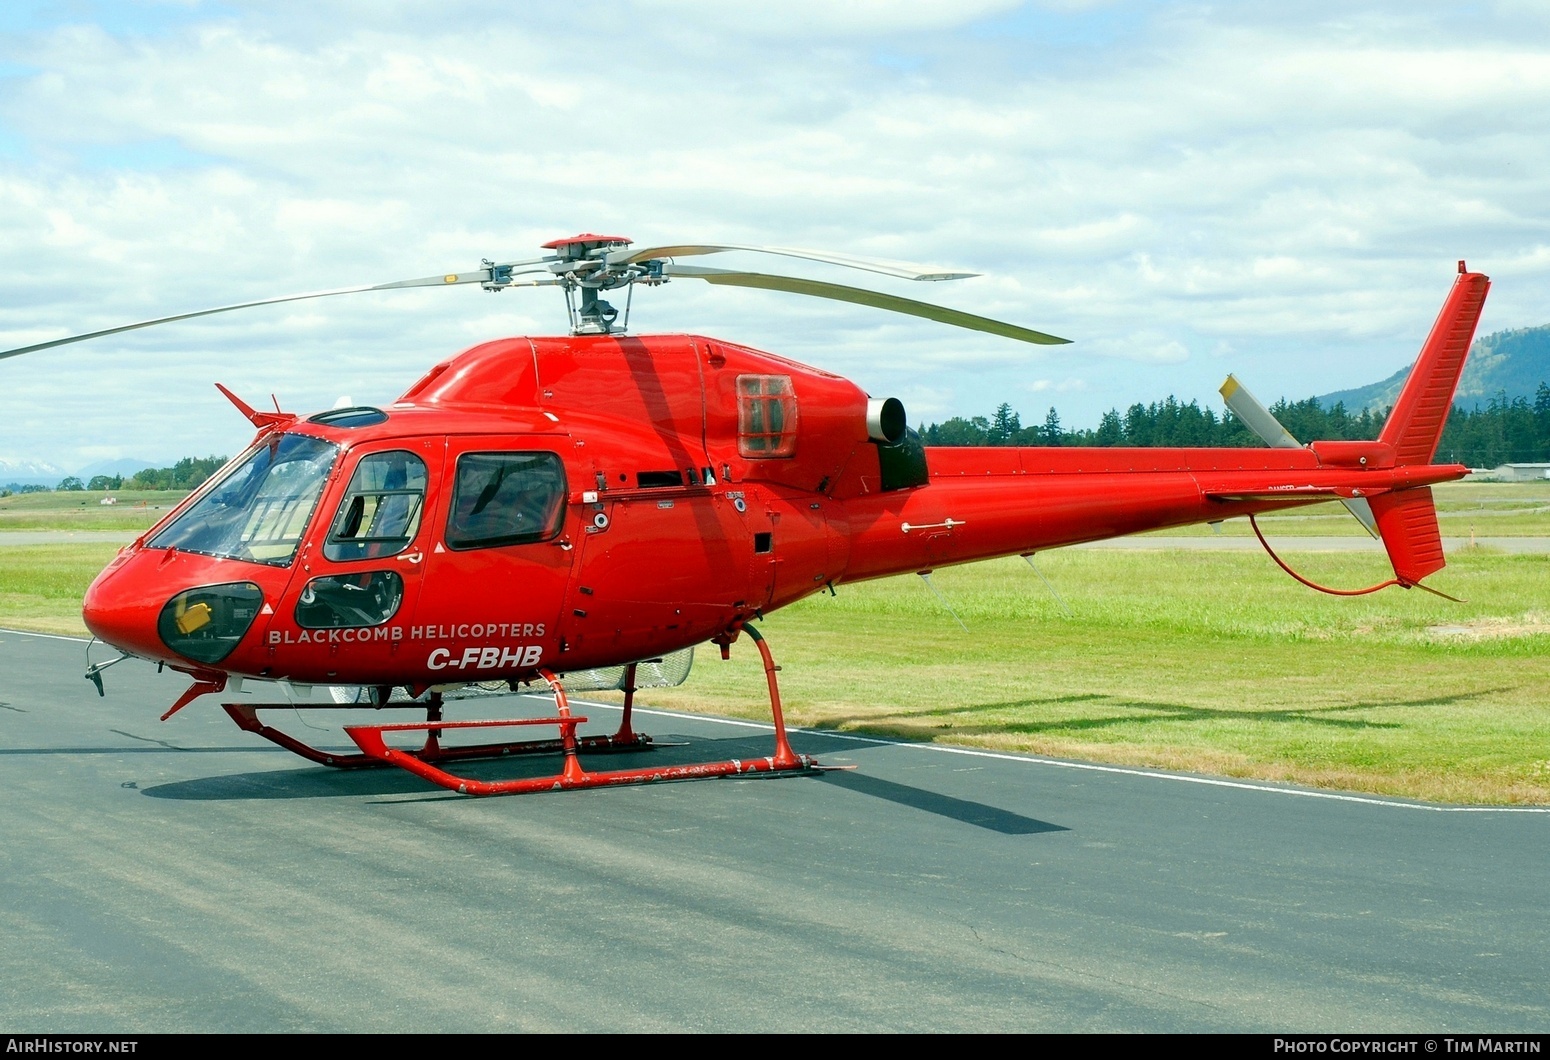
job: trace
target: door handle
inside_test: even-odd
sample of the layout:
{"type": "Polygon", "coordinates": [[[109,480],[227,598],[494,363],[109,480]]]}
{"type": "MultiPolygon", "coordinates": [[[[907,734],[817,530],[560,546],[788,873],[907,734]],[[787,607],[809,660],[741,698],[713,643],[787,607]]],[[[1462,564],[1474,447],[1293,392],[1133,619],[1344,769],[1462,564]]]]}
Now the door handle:
{"type": "Polygon", "coordinates": [[[423,560],[423,553],[416,551],[416,552],[404,554],[397,557],[398,561],[403,562],[408,562],[418,564],[423,560]]]}

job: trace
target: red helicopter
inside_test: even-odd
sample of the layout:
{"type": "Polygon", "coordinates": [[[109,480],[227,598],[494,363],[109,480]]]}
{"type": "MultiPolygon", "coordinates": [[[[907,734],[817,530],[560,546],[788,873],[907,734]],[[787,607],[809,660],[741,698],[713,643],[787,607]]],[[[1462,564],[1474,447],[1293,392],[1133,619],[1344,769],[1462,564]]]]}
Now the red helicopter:
{"type": "Polygon", "coordinates": [[[569,336],[487,341],[436,365],[387,408],[344,407],[308,416],[255,410],[220,387],[259,431],[251,446],[113,560],[88,589],[82,614],[91,633],[124,654],[87,672],[102,692],[101,670],[128,656],[164,663],[194,680],[167,713],[247,680],[351,690],[349,706],[424,709],[425,722],[346,725],[360,754],[331,754],[259,721],[264,704],[225,703],[235,723],[313,761],[341,768],[389,763],[457,792],[479,795],[822,768],[789,747],[771,651],[751,620],[834,585],[1176,526],[1341,499],[1385,545],[1395,576],[1378,586],[1416,587],[1445,564],[1430,485],[1465,476],[1465,466],[1431,464],[1490,282],[1464,265],[1378,440],[1297,442],[1230,376],[1222,394],[1268,449],[924,448],[897,398],[874,399],[848,380],[748,346],[691,335],[631,336],[601,292],[682,278],[840,299],[1045,345],[1065,339],[951,309],[828,282],[679,265],[673,259],[730,250],[770,252],[919,280],[958,279],[972,274],[785,248],[696,244],[633,249],[626,238],[585,234],[545,244],[546,256],[434,277],[275,298],[166,317],[0,352],[0,358],[170,321],[297,299],[416,286],[560,286],[567,297],[569,336]],[[762,653],[775,729],[773,754],[761,759],[611,770],[584,769],[584,753],[651,747],[630,721],[637,686],[682,681],[693,646],[710,641],[725,654],[744,632],[762,653]],[[554,690],[553,718],[447,721],[443,706],[458,688],[516,689],[539,682],[554,690]],[[562,754],[561,771],[547,778],[487,781],[450,772],[453,761],[528,752],[562,754]],[[565,694],[578,683],[624,690],[623,723],[613,735],[581,735],[565,694]],[[535,725],[557,726],[559,738],[443,746],[448,731],[535,725]],[[388,746],[396,732],[425,734],[417,750],[388,746]]]}

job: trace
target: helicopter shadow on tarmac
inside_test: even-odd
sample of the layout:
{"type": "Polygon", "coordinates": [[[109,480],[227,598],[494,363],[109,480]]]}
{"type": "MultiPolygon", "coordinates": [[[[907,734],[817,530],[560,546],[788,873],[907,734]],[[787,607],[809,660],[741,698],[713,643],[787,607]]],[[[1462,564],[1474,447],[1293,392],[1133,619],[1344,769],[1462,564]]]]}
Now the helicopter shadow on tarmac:
{"type": "MultiPolygon", "coordinates": [[[[308,766],[300,769],[256,771],[165,783],[141,790],[152,798],[199,801],[422,795],[431,801],[463,797],[430,789],[420,780],[400,770],[382,768],[342,770],[308,766]]],[[[1006,835],[1024,835],[1068,830],[1062,826],[1028,817],[1004,809],[849,770],[819,773],[814,779],[854,792],[1006,835]]],[[[607,768],[630,768],[648,763],[691,762],[711,757],[722,759],[763,757],[769,753],[770,737],[762,735],[715,739],[664,734],[662,746],[650,752],[584,756],[584,765],[607,760],[607,768]]],[[[556,755],[539,755],[470,762],[461,768],[472,778],[486,779],[548,775],[555,770],[556,755]]],[[[850,751],[853,745],[815,733],[793,734],[793,744],[801,753],[816,754],[850,751]]]]}

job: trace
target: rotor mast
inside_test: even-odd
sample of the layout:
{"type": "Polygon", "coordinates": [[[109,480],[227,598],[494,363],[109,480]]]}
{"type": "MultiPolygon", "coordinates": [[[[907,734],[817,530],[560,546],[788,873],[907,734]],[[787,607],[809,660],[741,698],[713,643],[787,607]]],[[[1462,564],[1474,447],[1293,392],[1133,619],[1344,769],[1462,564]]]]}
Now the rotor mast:
{"type": "MultiPolygon", "coordinates": [[[[625,333],[628,325],[629,300],[621,323],[619,310],[601,297],[601,292],[642,282],[652,286],[667,282],[659,259],[636,262],[609,260],[626,256],[622,253],[632,242],[628,237],[584,234],[544,243],[542,248],[555,252],[547,265],[565,292],[571,335],[604,335],[625,333]]],[[[498,290],[502,284],[486,284],[487,289],[498,290]]]]}

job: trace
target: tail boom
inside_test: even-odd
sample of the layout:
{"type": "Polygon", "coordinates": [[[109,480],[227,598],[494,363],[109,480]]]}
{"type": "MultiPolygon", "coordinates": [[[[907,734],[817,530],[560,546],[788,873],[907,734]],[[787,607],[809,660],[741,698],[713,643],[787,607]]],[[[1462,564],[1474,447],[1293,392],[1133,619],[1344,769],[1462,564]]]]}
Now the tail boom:
{"type": "Polygon", "coordinates": [[[1445,565],[1431,485],[1464,477],[1469,469],[1459,464],[1432,464],[1490,283],[1485,275],[1466,271],[1461,261],[1459,274],[1377,440],[1330,440],[1260,448],[929,447],[926,451],[930,482],[919,489],[869,495],[847,501],[853,548],[842,580],[855,580],[1033,551],[1175,526],[1215,521],[1332,500],[1367,503],[1395,572],[1395,583],[1410,588],[1445,565]]]}

